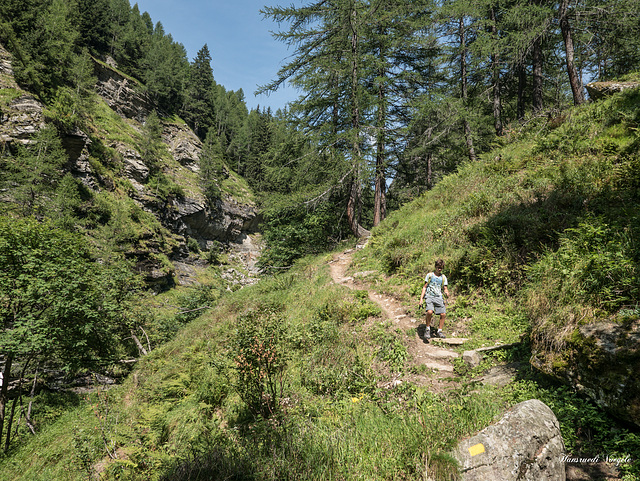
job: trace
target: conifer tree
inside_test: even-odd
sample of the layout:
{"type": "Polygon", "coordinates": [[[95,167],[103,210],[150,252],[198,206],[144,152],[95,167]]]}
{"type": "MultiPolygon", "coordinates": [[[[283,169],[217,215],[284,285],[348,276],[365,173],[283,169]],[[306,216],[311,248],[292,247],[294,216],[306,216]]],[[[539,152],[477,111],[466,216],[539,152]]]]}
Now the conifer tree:
{"type": "Polygon", "coordinates": [[[210,129],[207,134],[199,157],[200,179],[205,196],[210,204],[214,204],[220,197],[220,190],[219,186],[222,181],[228,174],[225,168],[224,164],[222,147],[214,129],[210,129]]]}
{"type": "Polygon", "coordinates": [[[200,138],[204,138],[213,122],[214,110],[213,102],[215,82],[211,65],[211,55],[206,43],[198,52],[190,66],[188,80],[184,98],[184,104],[182,108],[183,117],[194,131],[200,138]]]}
{"type": "Polygon", "coordinates": [[[110,12],[109,0],[78,0],[78,28],[81,38],[81,42],[83,46],[87,47],[92,54],[99,55],[108,51],[109,45],[109,34],[110,26],[109,22],[110,12]]]}
{"type": "Polygon", "coordinates": [[[589,39],[589,51],[582,54],[589,57],[588,64],[593,72],[597,79],[606,80],[621,76],[640,69],[640,15],[638,15],[638,5],[636,0],[586,0],[577,18],[583,19],[578,25],[580,30],[588,30],[591,35],[589,39]]]}
{"type": "Polygon", "coordinates": [[[261,88],[259,92],[267,92],[275,90],[286,81],[306,92],[305,96],[291,108],[297,114],[300,124],[322,133],[325,145],[342,153],[346,161],[340,172],[333,176],[336,182],[335,187],[347,187],[346,212],[353,234],[359,237],[367,232],[361,225],[362,191],[366,167],[364,160],[367,147],[363,127],[370,122],[363,82],[367,75],[364,64],[365,32],[371,10],[366,2],[359,0],[338,0],[333,2],[316,1],[299,8],[267,7],[262,13],[278,22],[287,22],[291,25],[289,31],[276,34],[276,38],[296,47],[295,58],[280,70],[276,80],[261,88]]]}
{"type": "Polygon", "coordinates": [[[151,46],[151,37],[153,34],[153,25],[147,12],[141,15],[137,4],[135,4],[128,14],[128,19],[122,29],[119,40],[118,47],[119,49],[118,66],[125,71],[136,78],[143,78],[143,61],[148,53],[151,46]]]}
{"type": "Polygon", "coordinates": [[[149,50],[143,62],[144,74],[144,80],[149,92],[161,110],[167,113],[173,113],[179,110],[183,103],[182,99],[188,75],[189,65],[185,48],[182,44],[175,43],[170,35],[165,34],[162,24],[158,22],[154,29],[149,50]]]}

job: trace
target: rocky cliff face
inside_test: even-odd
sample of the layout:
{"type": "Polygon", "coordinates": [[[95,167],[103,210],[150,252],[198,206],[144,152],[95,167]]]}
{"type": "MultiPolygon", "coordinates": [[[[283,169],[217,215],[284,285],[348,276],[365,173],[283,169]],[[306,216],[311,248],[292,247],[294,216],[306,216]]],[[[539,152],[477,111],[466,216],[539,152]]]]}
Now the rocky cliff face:
{"type": "Polygon", "coordinates": [[[144,92],[141,85],[133,79],[127,77],[116,70],[114,62],[109,59],[106,63],[95,61],[94,66],[94,72],[98,80],[96,88],[97,92],[113,110],[124,117],[137,120],[139,122],[143,123],[153,109],[153,105],[151,100],[144,92]]]}
{"type": "MultiPolygon", "coordinates": [[[[194,283],[192,266],[204,264],[204,260],[186,247],[190,239],[194,239],[203,251],[219,245],[226,246],[231,257],[241,262],[244,267],[242,275],[234,276],[239,283],[250,283],[257,274],[255,264],[259,253],[257,208],[246,191],[236,193],[232,187],[213,205],[207,201],[199,186],[198,177],[201,142],[185,123],[163,120],[162,140],[172,160],[163,162],[163,173],[181,188],[183,195],[160,198],[156,189],[149,185],[150,169],[138,151],[135,140],[126,138],[110,139],[106,133],[94,133],[106,147],[115,151],[122,164],[120,173],[132,187],[128,194],[144,211],[152,213],[172,235],[171,248],[168,256],[174,268],[163,266],[142,248],[129,253],[136,261],[139,269],[145,272],[150,283],[166,284],[175,281],[187,284],[194,283]]],[[[37,99],[20,89],[13,77],[10,54],[0,46],[0,90],[5,100],[1,105],[0,140],[1,144],[28,143],[33,135],[45,125],[43,106],[37,99]]],[[[107,63],[95,61],[95,72],[97,79],[96,91],[108,106],[121,117],[127,126],[140,133],[147,117],[153,109],[152,103],[135,80],[128,78],[107,63]]],[[[95,192],[115,190],[115,181],[112,176],[104,175],[92,165],[90,151],[91,139],[84,131],[77,130],[65,135],[63,143],[69,158],[67,169],[88,188],[95,192]]],[[[158,250],[156,241],[146,242],[145,249],[158,250]]]]}
{"type": "Polygon", "coordinates": [[[0,44],[0,87],[6,100],[0,107],[0,144],[16,142],[23,143],[29,142],[31,136],[44,126],[43,105],[31,95],[19,88],[14,79],[10,53],[0,44]]]}
{"type": "MultiPolygon", "coordinates": [[[[257,274],[255,266],[259,253],[259,243],[247,239],[255,239],[258,231],[257,209],[252,201],[237,201],[233,194],[224,194],[213,206],[208,202],[193,178],[197,178],[199,167],[199,157],[202,146],[201,141],[185,123],[165,122],[163,126],[163,141],[175,162],[168,173],[185,190],[185,195],[172,198],[168,204],[159,201],[145,183],[149,175],[149,169],[143,162],[139,153],[129,145],[117,144],[113,146],[122,156],[125,163],[125,173],[135,188],[134,198],[147,210],[153,212],[170,231],[184,239],[195,239],[203,250],[207,250],[218,244],[227,245],[231,257],[242,262],[248,273],[237,278],[241,284],[251,283],[257,274]],[[253,247],[247,256],[246,247],[249,242],[253,247]],[[185,179],[192,180],[183,185],[185,179]]],[[[152,110],[150,99],[131,81],[106,64],[96,62],[96,73],[98,77],[97,92],[112,109],[127,119],[143,123],[152,110]]],[[[189,284],[192,280],[189,258],[183,242],[172,257],[178,282],[189,284]]]]}

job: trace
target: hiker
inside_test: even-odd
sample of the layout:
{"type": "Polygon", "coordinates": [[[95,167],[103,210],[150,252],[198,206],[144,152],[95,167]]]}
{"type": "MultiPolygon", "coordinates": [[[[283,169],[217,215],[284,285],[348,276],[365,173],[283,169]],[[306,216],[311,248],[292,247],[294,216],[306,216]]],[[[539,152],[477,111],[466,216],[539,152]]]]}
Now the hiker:
{"type": "Polygon", "coordinates": [[[420,299],[419,308],[425,303],[426,313],[426,327],[423,339],[427,343],[431,337],[431,321],[434,313],[440,315],[439,326],[435,337],[442,338],[446,337],[442,330],[446,316],[446,309],[443,294],[449,297],[447,277],[442,272],[444,268],[444,260],[438,259],[435,263],[434,272],[429,272],[426,276],[420,299]]]}

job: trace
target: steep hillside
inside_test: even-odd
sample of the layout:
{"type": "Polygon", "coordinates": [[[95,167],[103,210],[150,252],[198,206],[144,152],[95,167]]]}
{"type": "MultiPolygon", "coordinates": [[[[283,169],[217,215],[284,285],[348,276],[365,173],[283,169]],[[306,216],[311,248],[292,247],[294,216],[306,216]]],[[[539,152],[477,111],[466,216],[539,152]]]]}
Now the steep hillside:
{"type": "MultiPolygon", "coordinates": [[[[389,275],[388,286],[408,301],[418,296],[423,274],[429,271],[436,257],[446,260],[448,273],[458,295],[457,309],[471,311],[467,328],[473,336],[488,328],[476,317],[494,299],[507,299],[528,322],[533,366],[583,392],[621,418],[640,426],[640,359],[638,350],[640,281],[639,158],[640,90],[636,87],[547,120],[533,122],[523,133],[511,132],[493,152],[478,163],[464,165],[427,195],[393,214],[372,234],[369,251],[360,262],[361,270],[375,268],[389,275]]],[[[501,336],[512,337],[507,330],[501,336]]]]}
{"type": "Polygon", "coordinates": [[[591,467],[610,479],[636,480],[640,471],[637,428],[620,423],[571,388],[547,384],[537,370],[548,372],[590,395],[597,380],[596,401],[619,416],[634,421],[634,399],[632,390],[618,391],[621,402],[611,404],[609,385],[582,368],[614,371],[627,389],[637,386],[638,252],[638,153],[639,93],[636,89],[583,107],[557,119],[540,121],[521,132],[512,132],[490,156],[464,166],[425,195],[395,213],[374,231],[365,248],[303,260],[286,272],[220,298],[218,306],[187,325],[174,340],[146,355],[121,387],[92,392],[0,463],[0,469],[11,479],[257,479],[457,479],[457,468],[449,453],[458,441],[491,423],[506,408],[525,399],[541,398],[559,418],[567,452],[581,457],[606,456],[625,460],[620,464],[602,462],[594,467],[577,464],[569,479],[580,479],[591,467]],[[439,346],[449,354],[432,364],[435,343],[424,345],[417,335],[423,326],[417,306],[424,275],[439,257],[445,259],[453,300],[445,329],[450,337],[467,339],[462,346],[439,346]],[[506,345],[488,354],[479,366],[467,365],[460,360],[463,350],[506,345]],[[586,338],[603,326],[613,326],[603,335],[586,338]],[[627,335],[627,344],[610,338],[627,335]],[[588,358],[580,346],[590,347],[588,358]]]}
{"type": "MultiPolygon", "coordinates": [[[[62,129],[62,141],[67,161],[60,171],[72,173],[78,184],[83,203],[76,207],[76,225],[94,239],[101,249],[115,249],[134,262],[137,269],[145,274],[145,280],[161,289],[177,284],[193,284],[194,268],[205,265],[207,253],[213,249],[215,256],[221,245],[231,250],[231,256],[237,258],[247,277],[255,264],[257,249],[247,249],[253,245],[249,237],[257,232],[257,209],[251,193],[245,181],[229,170],[218,180],[220,195],[213,202],[205,196],[199,176],[199,159],[202,143],[185,123],[176,117],[158,119],[158,133],[150,132],[148,118],[155,109],[139,82],[119,72],[112,66],[94,59],[97,96],[82,129],[62,129]]],[[[27,146],[35,142],[36,134],[52,122],[60,122],[59,115],[51,113],[34,97],[20,88],[13,79],[10,54],[0,46],[0,97],[3,116],[0,132],[3,152],[16,151],[20,145],[27,146]]],[[[4,200],[9,209],[18,202],[10,189],[5,189],[4,200]]]]}

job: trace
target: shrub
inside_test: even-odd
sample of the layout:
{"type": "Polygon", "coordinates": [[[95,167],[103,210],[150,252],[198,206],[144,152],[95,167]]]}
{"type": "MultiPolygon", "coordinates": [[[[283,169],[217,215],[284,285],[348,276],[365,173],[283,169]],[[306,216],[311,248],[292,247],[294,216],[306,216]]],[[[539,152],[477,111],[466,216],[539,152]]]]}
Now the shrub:
{"type": "Polygon", "coordinates": [[[583,303],[612,310],[619,309],[637,299],[640,292],[638,280],[638,263],[640,252],[634,239],[640,233],[637,225],[622,226],[607,223],[597,217],[580,224],[577,228],[566,230],[567,234],[561,241],[560,248],[554,252],[549,252],[529,270],[532,282],[532,289],[542,291],[550,299],[557,303],[568,304],[583,303]]]}
{"type": "Polygon", "coordinates": [[[284,386],[284,373],[287,362],[287,357],[284,342],[284,333],[283,322],[277,311],[269,309],[263,312],[256,310],[251,310],[238,319],[238,326],[230,353],[233,362],[237,380],[235,387],[240,397],[248,409],[254,416],[261,415],[266,418],[271,416],[277,411],[284,386]]]}

